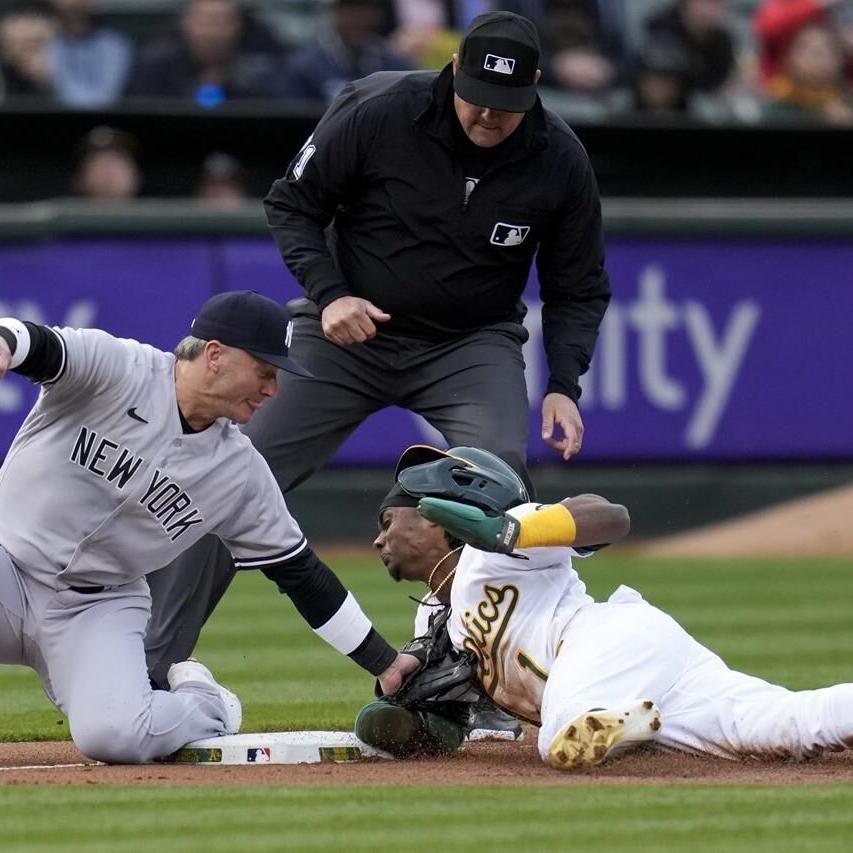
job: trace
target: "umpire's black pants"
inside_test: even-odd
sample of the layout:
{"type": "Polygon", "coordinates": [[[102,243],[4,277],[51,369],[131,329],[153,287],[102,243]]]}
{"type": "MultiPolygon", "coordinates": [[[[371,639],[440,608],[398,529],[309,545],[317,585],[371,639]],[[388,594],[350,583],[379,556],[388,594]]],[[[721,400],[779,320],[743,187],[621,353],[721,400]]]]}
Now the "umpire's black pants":
{"type": "MultiPolygon", "coordinates": [[[[512,323],[498,324],[457,339],[440,343],[380,336],[367,343],[341,347],[327,341],[317,318],[310,316],[296,316],[290,355],[314,374],[313,380],[280,371],[278,397],[268,401],[243,430],[268,462],[284,494],[322,467],[339,446],[371,414],[393,404],[420,414],[443,435],[449,446],[472,445],[488,449],[505,459],[527,479],[525,463],[528,432],[529,411],[521,347],[528,335],[522,326],[512,323]]],[[[230,555],[216,536],[207,536],[168,566],[148,576],[153,610],[145,639],[149,670],[155,683],[165,686],[169,664],[190,657],[202,626],[230,584],[235,572],[230,555]]]]}

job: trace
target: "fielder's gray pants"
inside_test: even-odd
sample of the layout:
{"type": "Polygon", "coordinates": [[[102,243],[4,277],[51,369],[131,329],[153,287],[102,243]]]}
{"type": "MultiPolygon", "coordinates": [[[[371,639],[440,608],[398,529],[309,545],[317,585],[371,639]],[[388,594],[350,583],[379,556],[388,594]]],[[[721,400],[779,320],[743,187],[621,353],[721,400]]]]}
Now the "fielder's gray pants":
{"type": "Polygon", "coordinates": [[[146,669],[143,641],[151,601],[144,578],[94,594],[83,594],[57,583],[50,585],[33,577],[44,573],[23,571],[0,546],[0,664],[26,665],[38,671],[47,696],[68,716],[70,732],[77,748],[90,758],[112,763],[140,763],[171,753],[191,741],[224,733],[225,710],[217,688],[201,683],[185,683],[172,692],[151,689],[146,669]]]}
{"type": "MultiPolygon", "coordinates": [[[[474,444],[496,453],[528,479],[525,465],[529,419],[529,408],[521,348],[528,335],[522,326],[510,322],[494,325],[457,339],[439,343],[380,336],[368,343],[339,347],[324,337],[318,318],[296,316],[290,355],[314,374],[312,380],[281,371],[278,397],[267,401],[244,430],[267,461],[284,494],[321,468],[350,434],[370,415],[389,406],[398,406],[420,414],[443,435],[449,446],[474,444]]],[[[229,554],[216,537],[207,536],[164,569],[148,576],[153,603],[146,644],[149,669],[154,682],[162,685],[169,664],[190,656],[204,623],[233,579],[234,568],[229,554]]],[[[365,531],[365,541],[372,539],[372,531],[365,531]]]]}

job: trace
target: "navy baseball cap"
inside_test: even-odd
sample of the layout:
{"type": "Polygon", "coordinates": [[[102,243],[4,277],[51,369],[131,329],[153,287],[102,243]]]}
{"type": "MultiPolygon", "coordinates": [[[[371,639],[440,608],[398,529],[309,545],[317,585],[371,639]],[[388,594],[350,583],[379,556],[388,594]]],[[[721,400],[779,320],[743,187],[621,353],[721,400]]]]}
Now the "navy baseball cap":
{"type": "Polygon", "coordinates": [[[459,97],[471,104],[492,109],[519,113],[528,111],[536,104],[536,72],[539,66],[540,46],[536,26],[528,19],[510,12],[500,11],[488,13],[475,17],[463,36],[459,50],[459,65],[454,78],[454,90],[459,97]]]}
{"type": "Polygon", "coordinates": [[[288,357],[289,347],[292,330],[292,319],[286,308],[277,302],[254,291],[231,291],[213,296],[203,304],[191,327],[191,335],[202,340],[216,340],[228,346],[245,350],[260,360],[292,373],[308,377],[313,375],[288,357]]]}

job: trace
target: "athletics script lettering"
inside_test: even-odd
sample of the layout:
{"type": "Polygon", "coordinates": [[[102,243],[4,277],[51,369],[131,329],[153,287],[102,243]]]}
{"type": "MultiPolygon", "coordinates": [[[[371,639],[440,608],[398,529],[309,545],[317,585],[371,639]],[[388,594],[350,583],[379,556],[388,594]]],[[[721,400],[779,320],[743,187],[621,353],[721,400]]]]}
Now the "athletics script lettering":
{"type": "Polygon", "coordinates": [[[519,600],[519,592],[516,586],[509,584],[498,587],[488,584],[484,586],[484,599],[480,601],[474,612],[466,611],[462,616],[461,620],[467,635],[462,646],[477,657],[483,686],[489,695],[493,695],[501,679],[501,645],[510,620],[519,600]]]}

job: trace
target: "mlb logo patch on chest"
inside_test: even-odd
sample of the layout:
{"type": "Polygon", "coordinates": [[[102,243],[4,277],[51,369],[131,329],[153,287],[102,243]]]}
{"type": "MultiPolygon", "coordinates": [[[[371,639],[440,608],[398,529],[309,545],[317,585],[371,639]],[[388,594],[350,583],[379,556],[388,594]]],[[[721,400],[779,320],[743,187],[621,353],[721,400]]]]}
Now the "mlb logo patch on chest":
{"type": "Polygon", "coordinates": [[[484,61],[484,69],[506,75],[512,75],[515,67],[515,59],[507,57],[503,57],[491,54],[487,54],[484,61]]]}
{"type": "Polygon", "coordinates": [[[490,240],[490,243],[498,246],[509,247],[521,245],[529,234],[530,230],[530,226],[517,225],[501,222],[495,224],[490,240]]]}

